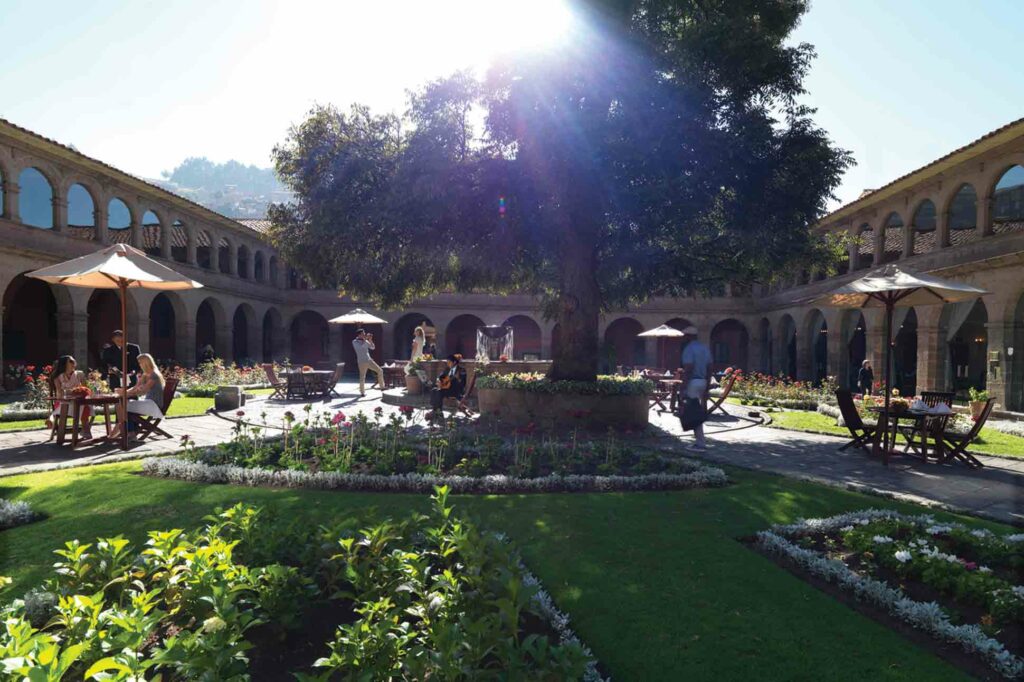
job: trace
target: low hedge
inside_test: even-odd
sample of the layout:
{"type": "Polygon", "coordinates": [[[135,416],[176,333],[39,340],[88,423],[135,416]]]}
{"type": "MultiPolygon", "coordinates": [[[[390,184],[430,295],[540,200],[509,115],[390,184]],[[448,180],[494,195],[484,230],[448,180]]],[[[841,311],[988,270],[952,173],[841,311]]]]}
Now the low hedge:
{"type": "Polygon", "coordinates": [[[600,376],[593,382],[570,380],[552,380],[543,374],[535,373],[521,373],[517,374],[480,374],[476,380],[476,387],[487,389],[512,389],[547,394],[604,395],[610,396],[650,394],[654,389],[654,384],[650,380],[623,376],[600,376]]]}

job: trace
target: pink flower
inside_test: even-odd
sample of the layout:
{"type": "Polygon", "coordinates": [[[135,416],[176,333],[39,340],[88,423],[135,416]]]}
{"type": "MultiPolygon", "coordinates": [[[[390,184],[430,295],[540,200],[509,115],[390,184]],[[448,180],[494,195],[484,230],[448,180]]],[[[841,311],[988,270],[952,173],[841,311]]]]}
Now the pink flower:
{"type": "Polygon", "coordinates": [[[346,417],[344,413],[340,411],[337,411],[331,420],[332,425],[336,426],[340,423],[344,421],[346,417]]]}
{"type": "Polygon", "coordinates": [[[326,444],[326,440],[323,438],[319,438],[316,443],[318,446],[322,446],[326,444]]]}
{"type": "Polygon", "coordinates": [[[239,417],[243,417],[245,414],[246,413],[242,410],[238,410],[237,412],[236,410],[236,416],[239,417]]]}
{"type": "Polygon", "coordinates": [[[971,562],[967,561],[969,562],[964,562],[964,568],[968,571],[972,571],[977,570],[978,566],[975,562],[971,562]]]}

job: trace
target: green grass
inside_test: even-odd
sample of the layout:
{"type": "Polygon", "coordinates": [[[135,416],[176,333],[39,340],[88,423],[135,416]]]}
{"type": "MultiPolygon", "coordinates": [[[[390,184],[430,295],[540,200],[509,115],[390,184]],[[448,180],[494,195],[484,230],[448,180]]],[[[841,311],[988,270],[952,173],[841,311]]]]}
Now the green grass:
{"type": "MultiPolygon", "coordinates": [[[[214,398],[199,398],[183,396],[175,399],[172,403],[167,417],[196,416],[203,414],[214,405],[214,398]]],[[[32,420],[0,421],[0,432],[4,431],[45,428],[45,420],[40,419],[32,420]]],[[[257,395],[270,395],[274,389],[248,389],[246,393],[257,395]]]]}
{"type": "MultiPolygon", "coordinates": [[[[735,484],[721,489],[629,494],[574,494],[454,498],[457,513],[472,515],[486,527],[507,533],[559,604],[572,616],[575,628],[614,678],[626,680],[714,679],[719,680],[962,680],[968,677],[884,627],[860,615],[787,573],[737,540],[771,524],[866,507],[888,506],[911,510],[920,508],[785,478],[736,470],[730,472],[735,484]]],[[[426,509],[427,496],[260,489],[195,484],[141,477],[136,462],[4,478],[4,496],[28,501],[49,519],[0,533],[0,572],[16,579],[5,595],[20,594],[47,576],[54,558],[50,551],[71,537],[86,540],[121,533],[138,543],[147,530],[194,526],[216,507],[240,501],[275,507],[284,514],[319,521],[344,518],[354,527],[385,517],[426,509]]]]}
{"type": "MultiPolygon", "coordinates": [[[[772,412],[773,423],[769,426],[776,428],[817,433],[823,433],[849,437],[849,429],[837,426],[834,418],[816,412],[802,411],[772,412]]],[[[1018,458],[1024,458],[1024,438],[1007,434],[988,428],[983,428],[974,444],[970,447],[970,451],[1018,458]]],[[[901,434],[899,442],[905,442],[901,434]]]]}

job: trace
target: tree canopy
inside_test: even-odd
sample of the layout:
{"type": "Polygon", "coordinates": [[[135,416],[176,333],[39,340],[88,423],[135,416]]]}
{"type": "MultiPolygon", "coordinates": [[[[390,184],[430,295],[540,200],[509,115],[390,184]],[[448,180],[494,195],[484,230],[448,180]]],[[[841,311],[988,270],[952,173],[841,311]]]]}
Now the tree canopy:
{"type": "Polygon", "coordinates": [[[597,369],[599,312],[641,302],[650,296],[713,292],[729,281],[767,281],[781,268],[819,258],[826,249],[810,232],[851,160],[812,120],[813,111],[798,102],[814,49],[785,42],[807,8],[805,0],[647,0],[594,3],[578,7],[586,27],[569,43],[547,51],[512,56],[493,65],[483,82],[464,71],[411,92],[405,114],[374,114],[365,106],[315,108],[274,151],[276,171],[298,200],[271,208],[274,244],[315,283],[392,308],[437,291],[529,292],[538,295],[546,314],[558,319],[561,340],[552,372],[554,378],[593,379],[597,369]]]}

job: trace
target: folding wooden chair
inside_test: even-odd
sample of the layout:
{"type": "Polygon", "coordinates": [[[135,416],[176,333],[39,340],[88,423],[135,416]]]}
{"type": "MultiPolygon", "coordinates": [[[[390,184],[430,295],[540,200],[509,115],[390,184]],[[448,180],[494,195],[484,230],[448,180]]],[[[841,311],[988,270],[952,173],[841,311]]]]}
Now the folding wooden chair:
{"type": "Polygon", "coordinates": [[[268,399],[286,399],[287,383],[277,377],[273,363],[264,363],[262,366],[266,374],[268,382],[274,391],[268,399]]]}
{"type": "Polygon", "coordinates": [[[333,397],[341,397],[336,388],[342,377],[344,371],[345,363],[336,363],[332,377],[329,379],[329,383],[325,397],[335,396],[333,397]]]}
{"type": "Polygon", "coordinates": [[[287,400],[296,399],[305,399],[307,396],[307,387],[305,379],[302,372],[298,371],[293,371],[286,374],[286,389],[285,396],[287,400]]]}
{"type": "Polygon", "coordinates": [[[980,468],[984,466],[967,448],[977,437],[987,421],[994,407],[994,398],[989,398],[978,419],[974,423],[970,431],[964,436],[945,432],[942,437],[949,448],[942,460],[944,462],[950,462],[954,460],[959,460],[973,468],[980,468]]]}
{"type": "MultiPolygon", "coordinates": [[[[939,415],[927,417],[909,426],[898,426],[897,430],[906,439],[905,454],[911,450],[923,457],[927,457],[927,451],[918,443],[918,439],[928,434],[939,434],[940,438],[953,411],[950,411],[950,415],[939,415]]],[[[944,404],[951,408],[956,394],[952,392],[925,391],[921,392],[921,399],[930,409],[940,404],[944,404]]]]}
{"type": "Polygon", "coordinates": [[[737,376],[736,373],[732,373],[726,380],[721,393],[711,404],[706,411],[709,417],[715,410],[719,410],[724,414],[728,416],[728,414],[722,405],[728,397],[736,381],[737,376]]]}
{"type": "Polygon", "coordinates": [[[838,449],[842,451],[852,446],[858,447],[870,453],[869,445],[875,434],[876,428],[865,425],[856,409],[851,391],[845,389],[836,390],[837,403],[844,421],[853,439],[838,449]]]}
{"type": "MultiPolygon", "coordinates": [[[[159,425],[163,420],[163,418],[156,418],[144,415],[131,415],[134,422],[137,423],[140,432],[137,438],[140,441],[151,435],[161,435],[168,438],[173,438],[170,434],[160,428],[159,425]]],[[[166,415],[173,401],[178,383],[178,378],[173,377],[166,379],[164,388],[162,413],[166,415]]]]}

